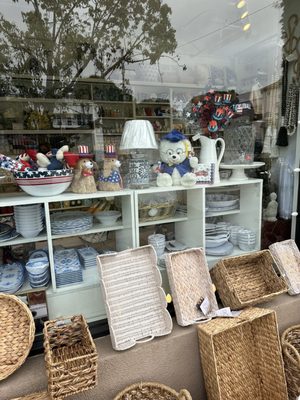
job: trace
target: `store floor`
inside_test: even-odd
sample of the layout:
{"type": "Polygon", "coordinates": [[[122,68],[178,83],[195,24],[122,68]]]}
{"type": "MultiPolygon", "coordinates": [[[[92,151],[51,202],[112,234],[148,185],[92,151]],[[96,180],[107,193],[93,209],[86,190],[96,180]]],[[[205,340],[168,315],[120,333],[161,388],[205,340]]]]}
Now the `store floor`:
{"type": "MultiPolygon", "coordinates": [[[[166,337],[157,338],[150,342],[138,345],[127,351],[117,352],[112,349],[109,336],[100,338],[95,340],[99,356],[99,379],[98,386],[94,389],[75,396],[70,397],[70,400],[111,400],[118,392],[129,384],[141,381],[159,381],[176,389],[185,388],[189,390],[194,400],[202,400],[206,399],[201,369],[196,328],[192,326],[184,328],[177,326],[175,319],[172,333],[166,337]]],[[[30,393],[46,389],[46,376],[43,355],[28,358],[22,367],[7,379],[0,383],[0,400],[8,400],[30,393]]],[[[290,296],[286,294],[279,296],[269,303],[265,303],[260,307],[271,308],[276,311],[280,333],[288,327],[295,324],[300,324],[300,296],[290,296]]]]}

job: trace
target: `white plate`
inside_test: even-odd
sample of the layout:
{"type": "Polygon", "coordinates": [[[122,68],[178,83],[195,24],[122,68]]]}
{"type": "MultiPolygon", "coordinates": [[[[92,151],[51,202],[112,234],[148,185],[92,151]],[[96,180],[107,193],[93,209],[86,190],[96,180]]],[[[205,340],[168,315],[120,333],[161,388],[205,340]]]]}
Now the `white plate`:
{"type": "Polygon", "coordinates": [[[216,240],[212,240],[206,239],[205,242],[205,247],[208,248],[213,248],[218,247],[222,245],[227,242],[228,242],[228,237],[227,237],[220,239],[216,240]]]}
{"type": "Polygon", "coordinates": [[[177,251],[181,251],[186,249],[187,247],[186,245],[180,242],[175,240],[171,240],[171,241],[166,242],[166,246],[167,250],[168,250],[172,252],[177,251]]]}
{"type": "Polygon", "coordinates": [[[226,242],[226,243],[220,246],[212,248],[206,248],[205,251],[206,255],[219,256],[223,256],[231,254],[234,248],[233,244],[229,242],[226,242]]]}

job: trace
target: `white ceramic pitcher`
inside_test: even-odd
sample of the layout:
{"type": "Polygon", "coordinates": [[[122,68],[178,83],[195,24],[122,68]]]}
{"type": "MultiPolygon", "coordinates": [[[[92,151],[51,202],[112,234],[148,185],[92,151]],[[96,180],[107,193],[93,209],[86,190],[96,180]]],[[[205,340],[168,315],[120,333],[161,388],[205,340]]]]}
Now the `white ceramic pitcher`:
{"type": "Polygon", "coordinates": [[[214,174],[214,183],[219,183],[220,181],[219,170],[219,166],[223,156],[225,149],[225,141],[221,138],[215,139],[211,139],[203,135],[200,135],[199,138],[201,144],[200,159],[200,163],[214,163],[215,167],[214,174]],[[216,148],[218,141],[221,145],[221,149],[219,154],[217,157],[217,152],[216,148]]]}

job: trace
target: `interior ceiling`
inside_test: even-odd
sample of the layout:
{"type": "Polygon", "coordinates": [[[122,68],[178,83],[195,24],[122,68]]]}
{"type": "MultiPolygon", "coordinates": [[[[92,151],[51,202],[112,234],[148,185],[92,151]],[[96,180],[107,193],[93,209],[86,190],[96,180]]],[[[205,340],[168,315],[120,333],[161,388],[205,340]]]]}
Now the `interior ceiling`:
{"type": "Polygon", "coordinates": [[[280,38],[280,21],[281,11],[274,7],[274,1],[270,0],[246,0],[246,5],[240,9],[236,8],[237,1],[229,0],[189,0],[180,2],[177,0],[165,0],[172,10],[172,23],[176,31],[178,45],[177,52],[180,56],[198,57],[199,55],[210,57],[234,57],[242,51],[250,48],[255,44],[262,42],[270,41],[274,42],[274,38],[280,38]],[[246,33],[242,29],[242,23],[240,17],[247,9],[249,13],[249,20],[251,27],[246,33]]]}

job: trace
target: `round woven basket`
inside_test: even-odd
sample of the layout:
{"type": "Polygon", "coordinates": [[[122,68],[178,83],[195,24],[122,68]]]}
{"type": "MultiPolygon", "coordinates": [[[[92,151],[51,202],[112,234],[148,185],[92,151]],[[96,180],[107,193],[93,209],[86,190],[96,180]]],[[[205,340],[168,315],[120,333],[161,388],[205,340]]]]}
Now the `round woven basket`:
{"type": "Polygon", "coordinates": [[[28,307],[20,300],[16,296],[4,294],[0,294],[0,336],[1,340],[0,353],[0,381],[6,378],[10,375],[23,364],[31,348],[34,339],[35,331],[34,321],[31,313],[28,307]]]}
{"type": "Polygon", "coordinates": [[[165,385],[155,382],[144,382],[142,383],[138,383],[128,386],[115,397],[114,400],[169,400],[192,400],[190,393],[184,389],[178,393],[171,388],[165,385]]]}
{"type": "Polygon", "coordinates": [[[291,327],[284,331],[281,338],[285,371],[287,383],[289,398],[292,399],[296,399],[300,394],[300,325],[296,325],[291,327]]]}

